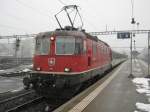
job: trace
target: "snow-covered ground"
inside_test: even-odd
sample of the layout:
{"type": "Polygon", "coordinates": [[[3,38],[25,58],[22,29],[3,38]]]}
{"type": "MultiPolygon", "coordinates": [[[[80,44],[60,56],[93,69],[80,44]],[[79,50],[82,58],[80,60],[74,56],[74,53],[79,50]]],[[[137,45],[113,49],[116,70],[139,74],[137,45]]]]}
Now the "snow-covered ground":
{"type": "Polygon", "coordinates": [[[146,78],[135,78],[131,81],[136,85],[137,89],[135,90],[140,94],[145,94],[149,102],[148,104],[145,104],[141,102],[138,102],[135,104],[137,109],[139,109],[133,112],[150,112],[150,79],[146,78]]]}
{"type": "Polygon", "coordinates": [[[134,112],[139,112],[143,111],[146,112],[144,111],[149,112],[150,112],[150,104],[146,104],[137,102],[136,105],[137,109],[141,110],[140,111],[136,111],[134,112]]]}
{"type": "Polygon", "coordinates": [[[26,72],[32,71],[30,69],[26,68],[25,69],[21,71],[26,72]]]}
{"type": "Polygon", "coordinates": [[[31,71],[31,70],[33,66],[33,64],[29,65],[21,65],[17,67],[12,68],[10,69],[0,70],[0,74],[9,73],[13,73],[11,72],[15,73],[14,72],[20,73],[23,72],[27,72],[31,71]]]}

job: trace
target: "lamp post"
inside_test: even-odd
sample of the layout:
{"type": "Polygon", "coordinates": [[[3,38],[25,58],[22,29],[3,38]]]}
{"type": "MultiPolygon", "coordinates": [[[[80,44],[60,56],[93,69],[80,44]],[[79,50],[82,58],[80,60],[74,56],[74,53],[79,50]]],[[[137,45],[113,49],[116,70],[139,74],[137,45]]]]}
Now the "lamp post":
{"type": "Polygon", "coordinates": [[[134,53],[133,51],[134,60],[135,62],[136,56],[136,48],[135,43],[136,41],[134,39],[134,53]]]}
{"type": "MultiPolygon", "coordinates": [[[[130,49],[130,58],[131,56],[130,61],[130,73],[128,77],[130,78],[134,78],[134,75],[132,73],[132,37],[136,35],[132,32],[131,31],[131,36],[130,49]]],[[[131,24],[133,25],[133,30],[134,28],[134,26],[136,22],[134,16],[134,0],[131,0],[132,12],[131,24]]]]}
{"type": "MultiPolygon", "coordinates": [[[[130,78],[134,78],[134,75],[132,73],[132,68],[133,70],[132,65],[132,57],[133,59],[132,55],[133,57],[132,52],[132,40],[133,36],[135,36],[133,32],[131,32],[131,36],[130,47],[130,73],[128,77],[130,78]]],[[[133,29],[135,24],[136,23],[134,18],[132,16],[131,23],[133,25],[133,29]]]]}
{"type": "Polygon", "coordinates": [[[134,39],[134,50],[136,50],[135,42],[136,42],[134,39]]]}

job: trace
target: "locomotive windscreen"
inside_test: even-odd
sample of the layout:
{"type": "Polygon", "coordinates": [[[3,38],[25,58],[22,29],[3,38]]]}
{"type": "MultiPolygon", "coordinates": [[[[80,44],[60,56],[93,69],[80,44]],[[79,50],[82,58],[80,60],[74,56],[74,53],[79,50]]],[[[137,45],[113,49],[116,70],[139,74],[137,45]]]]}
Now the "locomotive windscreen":
{"type": "Polygon", "coordinates": [[[75,37],[71,36],[57,36],[56,39],[56,54],[59,55],[69,55],[78,54],[82,54],[83,52],[83,40],[80,38],[75,37]]]}
{"type": "Polygon", "coordinates": [[[75,38],[71,36],[57,36],[56,39],[56,54],[59,54],[57,55],[62,54],[66,54],[64,55],[68,54],[69,55],[74,54],[75,50],[75,38]]]}
{"type": "Polygon", "coordinates": [[[36,48],[35,53],[37,55],[48,55],[50,51],[50,39],[47,37],[42,37],[40,38],[36,38],[36,46],[35,50],[36,48]]]}

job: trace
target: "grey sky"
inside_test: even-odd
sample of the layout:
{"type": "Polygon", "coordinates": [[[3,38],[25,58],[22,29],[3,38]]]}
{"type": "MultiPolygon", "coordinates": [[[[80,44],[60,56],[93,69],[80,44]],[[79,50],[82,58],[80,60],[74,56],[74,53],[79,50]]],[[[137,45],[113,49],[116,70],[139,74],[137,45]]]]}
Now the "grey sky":
{"type": "MultiPolygon", "coordinates": [[[[36,33],[53,30],[58,26],[55,20],[54,15],[55,14],[59,11],[63,5],[57,0],[0,0],[0,35],[8,35],[19,34],[32,33],[36,33]]],[[[132,29],[132,25],[130,24],[131,20],[131,0],[60,0],[64,3],[69,5],[70,4],[75,4],[79,5],[81,9],[80,11],[84,21],[84,27],[87,31],[91,32],[92,31],[105,31],[106,27],[106,25],[108,26],[107,30],[121,30],[132,29]]],[[[140,23],[139,28],[142,29],[150,29],[150,16],[148,12],[150,11],[150,0],[134,0],[134,12],[135,20],[139,22],[140,23]]],[[[129,40],[124,40],[124,41],[111,38],[111,39],[106,38],[102,40],[104,40],[110,44],[112,46],[129,46],[129,40]]],[[[136,40],[138,46],[146,46],[146,39],[139,38],[141,37],[145,38],[148,36],[144,35],[140,35],[136,40]]]]}

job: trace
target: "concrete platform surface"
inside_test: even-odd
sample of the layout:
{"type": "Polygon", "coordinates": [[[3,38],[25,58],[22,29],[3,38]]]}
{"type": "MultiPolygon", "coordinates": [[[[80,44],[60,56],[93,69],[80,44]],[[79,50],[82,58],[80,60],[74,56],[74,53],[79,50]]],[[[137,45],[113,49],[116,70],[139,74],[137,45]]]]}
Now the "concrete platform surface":
{"type": "MultiPolygon", "coordinates": [[[[150,112],[150,87],[146,87],[148,88],[148,98],[145,94],[141,94],[137,92],[137,87],[140,88],[134,83],[133,82],[133,78],[130,78],[128,77],[130,73],[130,61],[128,60],[121,65],[116,72],[111,75],[105,82],[98,87],[92,92],[78,103],[71,109],[67,110],[70,112],[150,112]],[[148,107],[145,109],[146,105],[148,107]]],[[[145,62],[135,59],[137,60],[133,60],[133,75],[135,76],[134,79],[137,78],[141,78],[146,76],[147,75],[145,69],[146,71],[146,66],[145,62]]]]}

